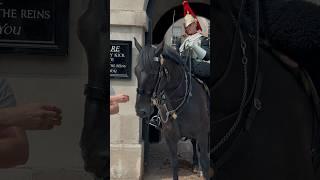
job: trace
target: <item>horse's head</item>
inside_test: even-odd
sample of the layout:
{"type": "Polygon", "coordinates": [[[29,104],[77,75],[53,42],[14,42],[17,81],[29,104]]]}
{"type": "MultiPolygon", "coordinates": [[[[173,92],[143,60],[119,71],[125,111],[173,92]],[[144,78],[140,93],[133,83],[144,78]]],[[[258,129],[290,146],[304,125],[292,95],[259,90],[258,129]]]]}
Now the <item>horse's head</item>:
{"type": "Polygon", "coordinates": [[[135,45],[139,52],[138,58],[137,60],[137,64],[135,68],[135,74],[138,82],[136,102],[135,109],[136,107],[136,112],[139,117],[144,118],[149,117],[153,112],[153,106],[151,100],[155,86],[157,82],[159,73],[160,63],[160,57],[159,57],[162,52],[163,48],[163,43],[161,43],[156,47],[149,45],[142,47],[135,38],[135,45]]]}

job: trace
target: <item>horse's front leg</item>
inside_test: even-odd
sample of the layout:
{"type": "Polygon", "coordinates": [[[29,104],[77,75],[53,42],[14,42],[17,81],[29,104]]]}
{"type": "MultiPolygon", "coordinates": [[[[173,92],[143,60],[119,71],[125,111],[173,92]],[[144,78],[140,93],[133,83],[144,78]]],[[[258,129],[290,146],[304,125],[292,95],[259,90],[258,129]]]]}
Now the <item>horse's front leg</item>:
{"type": "Polygon", "coordinates": [[[173,180],[178,180],[178,163],[177,148],[178,138],[174,137],[170,137],[166,136],[166,141],[170,152],[171,158],[172,167],[173,173],[173,180]]]}
{"type": "Polygon", "coordinates": [[[198,137],[197,141],[200,148],[200,159],[201,169],[206,180],[209,180],[209,175],[210,161],[208,153],[208,138],[207,133],[202,133],[204,134],[198,137]]]}
{"type": "Polygon", "coordinates": [[[192,138],[191,141],[193,148],[193,159],[192,168],[193,172],[197,173],[199,170],[199,166],[198,155],[198,151],[196,141],[197,140],[192,138]]]}

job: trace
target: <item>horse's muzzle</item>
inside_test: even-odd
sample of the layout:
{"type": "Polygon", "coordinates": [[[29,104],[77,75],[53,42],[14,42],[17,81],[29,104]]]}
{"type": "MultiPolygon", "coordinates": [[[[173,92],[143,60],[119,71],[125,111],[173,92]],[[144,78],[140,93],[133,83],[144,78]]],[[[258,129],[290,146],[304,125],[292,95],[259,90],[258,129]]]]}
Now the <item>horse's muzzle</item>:
{"type": "Polygon", "coordinates": [[[150,114],[144,111],[137,111],[136,113],[138,117],[143,118],[147,118],[149,115],[150,114]]]}

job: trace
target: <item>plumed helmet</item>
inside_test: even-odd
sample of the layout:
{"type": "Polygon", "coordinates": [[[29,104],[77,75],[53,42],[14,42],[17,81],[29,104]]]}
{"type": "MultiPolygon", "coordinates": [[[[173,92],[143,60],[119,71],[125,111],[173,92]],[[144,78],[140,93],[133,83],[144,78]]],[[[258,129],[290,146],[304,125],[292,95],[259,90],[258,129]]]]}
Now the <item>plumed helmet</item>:
{"type": "Polygon", "coordinates": [[[192,10],[187,0],[183,0],[184,13],[185,27],[186,27],[192,23],[195,22],[197,23],[197,30],[203,31],[202,30],[202,29],[198,20],[195,14],[192,10]]]}
{"type": "Polygon", "coordinates": [[[185,23],[185,27],[186,27],[195,22],[197,22],[197,20],[190,14],[186,14],[186,16],[184,18],[185,23]]]}

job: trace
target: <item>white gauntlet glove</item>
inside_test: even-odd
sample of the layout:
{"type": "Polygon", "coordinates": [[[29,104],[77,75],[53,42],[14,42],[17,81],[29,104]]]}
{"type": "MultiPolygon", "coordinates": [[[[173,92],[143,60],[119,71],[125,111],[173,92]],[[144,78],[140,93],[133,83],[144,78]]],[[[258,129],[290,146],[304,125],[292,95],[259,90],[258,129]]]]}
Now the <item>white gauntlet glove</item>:
{"type": "Polygon", "coordinates": [[[194,41],[187,40],[185,43],[185,48],[187,49],[192,48],[194,43],[192,42],[194,41]]]}
{"type": "Polygon", "coordinates": [[[201,60],[205,57],[207,52],[203,48],[199,46],[194,43],[193,42],[192,46],[191,46],[194,51],[197,55],[200,60],[201,60]]]}

